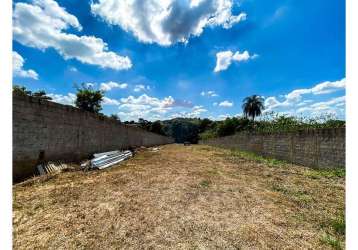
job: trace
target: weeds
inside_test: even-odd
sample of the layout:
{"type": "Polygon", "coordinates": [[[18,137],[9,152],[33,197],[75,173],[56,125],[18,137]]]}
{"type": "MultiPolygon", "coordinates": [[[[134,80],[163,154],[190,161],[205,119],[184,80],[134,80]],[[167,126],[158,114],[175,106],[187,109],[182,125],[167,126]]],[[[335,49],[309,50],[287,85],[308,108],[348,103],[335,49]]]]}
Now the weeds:
{"type": "Polygon", "coordinates": [[[255,153],[245,151],[241,151],[236,149],[232,149],[230,152],[231,157],[232,156],[241,158],[254,161],[261,163],[263,163],[270,166],[276,166],[283,165],[287,164],[287,162],[273,158],[272,158],[261,156],[255,153]]]}
{"type": "Polygon", "coordinates": [[[204,188],[208,188],[210,184],[210,181],[206,180],[204,180],[200,182],[199,185],[204,188]]]}
{"type": "Polygon", "coordinates": [[[272,190],[283,194],[299,205],[300,207],[304,207],[308,205],[312,202],[313,199],[312,198],[308,193],[307,191],[303,190],[298,190],[290,189],[286,187],[281,185],[273,184],[272,186],[272,190]]]}
{"type": "MultiPolygon", "coordinates": [[[[344,227],[344,219],[338,211],[344,211],[344,179],[328,178],[323,181],[315,181],[305,175],[307,168],[286,164],[287,168],[273,161],[279,167],[265,168],[265,164],[239,157],[238,153],[223,149],[201,150],[201,146],[184,147],[180,144],[164,145],[156,154],[145,151],[140,152],[120,167],[110,168],[106,171],[74,172],[60,174],[50,180],[27,186],[13,185],[13,249],[32,249],[41,248],[52,249],[105,248],[137,249],[145,245],[164,249],[175,248],[189,249],[196,245],[200,248],[243,249],[329,249],[333,246],[344,248],[345,244],[344,227]]],[[[264,158],[251,155],[256,160],[267,162],[264,158]]],[[[244,154],[250,159],[250,154],[244,154]]]]}
{"type": "Polygon", "coordinates": [[[333,178],[337,177],[340,178],[344,178],[345,176],[345,169],[343,168],[335,168],[331,169],[311,169],[306,171],[305,174],[307,176],[313,179],[326,178],[333,178]]]}
{"type": "Polygon", "coordinates": [[[331,226],[335,233],[339,235],[345,235],[345,220],[344,215],[340,215],[340,216],[336,218],[331,221],[331,226]]]}
{"type": "Polygon", "coordinates": [[[344,241],[345,233],[345,218],[343,213],[340,214],[340,215],[332,219],[325,225],[326,229],[326,230],[325,234],[321,237],[321,242],[325,244],[329,245],[334,249],[343,249],[342,244],[343,239],[344,241]]]}
{"type": "Polygon", "coordinates": [[[328,234],[324,234],[321,238],[322,239],[320,239],[322,243],[329,245],[334,249],[340,250],[343,249],[341,245],[341,244],[340,240],[339,240],[333,236],[328,234]]]}

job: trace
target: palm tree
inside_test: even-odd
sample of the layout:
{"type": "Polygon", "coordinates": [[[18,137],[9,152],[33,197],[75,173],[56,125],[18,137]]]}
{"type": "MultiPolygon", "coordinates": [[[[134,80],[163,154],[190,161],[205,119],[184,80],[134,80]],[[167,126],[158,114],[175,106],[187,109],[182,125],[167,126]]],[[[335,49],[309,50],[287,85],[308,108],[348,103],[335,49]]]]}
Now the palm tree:
{"type": "Polygon", "coordinates": [[[264,111],[264,99],[261,97],[257,95],[251,95],[253,96],[246,97],[243,101],[243,106],[242,104],[243,112],[244,113],[246,118],[248,117],[252,117],[253,122],[256,116],[260,116],[262,112],[263,109],[264,111]]]}

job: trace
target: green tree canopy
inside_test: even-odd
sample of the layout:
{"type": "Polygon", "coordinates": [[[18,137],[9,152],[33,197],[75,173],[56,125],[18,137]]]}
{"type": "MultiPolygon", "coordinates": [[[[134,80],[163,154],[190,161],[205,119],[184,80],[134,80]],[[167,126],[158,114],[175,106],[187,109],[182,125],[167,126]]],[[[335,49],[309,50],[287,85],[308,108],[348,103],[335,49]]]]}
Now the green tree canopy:
{"type": "Polygon", "coordinates": [[[165,134],[163,128],[163,127],[160,121],[158,120],[156,121],[152,123],[151,123],[149,131],[155,133],[163,135],[165,134]]]}
{"type": "Polygon", "coordinates": [[[120,122],[121,121],[119,116],[116,114],[112,114],[109,116],[112,120],[113,119],[120,122]]]}
{"type": "Polygon", "coordinates": [[[31,91],[26,89],[26,87],[17,85],[14,85],[13,88],[13,92],[19,95],[23,95],[27,96],[25,95],[31,96],[32,92],[31,91]]]}
{"type": "Polygon", "coordinates": [[[104,95],[104,92],[99,90],[94,90],[91,86],[87,86],[83,84],[82,84],[81,88],[77,87],[76,99],[75,103],[76,107],[80,108],[80,109],[88,111],[94,113],[100,113],[98,112],[102,110],[101,102],[102,103],[104,95]]]}
{"type": "Polygon", "coordinates": [[[25,86],[14,85],[13,88],[13,92],[19,95],[32,96],[40,99],[47,100],[52,100],[52,98],[48,96],[44,90],[40,90],[35,92],[33,92],[29,90],[27,90],[25,86]]]}
{"type": "Polygon", "coordinates": [[[242,106],[245,117],[251,117],[254,122],[255,118],[256,117],[261,115],[263,110],[264,110],[264,99],[261,97],[257,95],[253,95],[248,97],[247,97],[243,100],[243,104],[242,106]]]}
{"type": "Polygon", "coordinates": [[[52,100],[52,98],[48,96],[47,95],[45,91],[44,90],[40,90],[35,92],[34,93],[33,91],[32,96],[35,97],[45,100],[52,100]]]}

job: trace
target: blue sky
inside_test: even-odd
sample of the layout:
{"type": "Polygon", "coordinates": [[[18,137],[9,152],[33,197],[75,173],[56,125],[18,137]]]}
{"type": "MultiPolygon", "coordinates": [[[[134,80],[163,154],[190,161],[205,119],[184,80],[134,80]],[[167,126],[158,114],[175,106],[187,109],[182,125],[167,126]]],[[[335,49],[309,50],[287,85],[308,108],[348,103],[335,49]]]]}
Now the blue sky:
{"type": "Polygon", "coordinates": [[[209,117],[213,119],[222,119],[226,116],[241,115],[242,98],[256,93],[265,97],[266,112],[273,111],[292,115],[313,116],[332,114],[340,119],[345,119],[345,1],[337,0],[296,1],[218,0],[177,0],[120,1],[112,0],[78,1],[33,0],[29,1],[15,1],[13,5],[13,83],[23,85],[32,90],[44,89],[57,102],[72,104],[74,99],[74,84],[86,83],[106,91],[103,112],[107,114],[117,113],[122,120],[136,120],[141,117],[152,120],[178,117],[209,117]]]}

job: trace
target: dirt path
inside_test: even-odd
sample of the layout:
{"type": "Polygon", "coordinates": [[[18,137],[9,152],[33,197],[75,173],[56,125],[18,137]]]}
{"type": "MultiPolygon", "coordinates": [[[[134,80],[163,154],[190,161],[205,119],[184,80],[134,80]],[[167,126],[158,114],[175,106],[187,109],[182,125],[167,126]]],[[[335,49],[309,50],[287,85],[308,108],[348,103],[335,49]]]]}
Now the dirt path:
{"type": "Polygon", "coordinates": [[[203,146],[166,145],[157,152],[147,151],[141,152],[120,166],[102,171],[61,173],[50,178],[42,178],[14,186],[13,241],[15,249],[41,248],[46,249],[279,249],[326,249],[335,243],[327,242],[330,234],[343,247],[344,236],[337,234],[336,227],[332,224],[344,212],[344,178],[323,174],[303,167],[248,159],[232,151],[203,146]]]}

